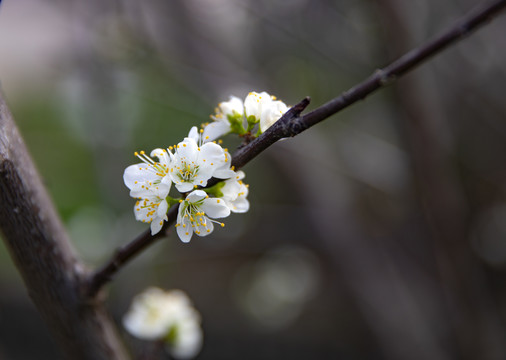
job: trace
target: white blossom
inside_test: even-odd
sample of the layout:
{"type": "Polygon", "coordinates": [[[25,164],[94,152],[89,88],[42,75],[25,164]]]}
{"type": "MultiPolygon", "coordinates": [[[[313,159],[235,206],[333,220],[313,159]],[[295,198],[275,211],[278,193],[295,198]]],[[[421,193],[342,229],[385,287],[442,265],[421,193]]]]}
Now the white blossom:
{"type": "Polygon", "coordinates": [[[168,186],[169,190],[172,183],[171,179],[168,174],[170,163],[170,159],[162,149],[156,149],[151,152],[151,157],[147,156],[144,151],[133,153],[144,162],[127,167],[125,171],[123,177],[125,185],[131,190],[130,195],[135,198],[141,197],[141,194],[146,190],[154,186],[161,184],[168,186]],[[159,161],[155,161],[152,157],[157,156],[159,161]]]}
{"type": "Polygon", "coordinates": [[[288,106],[281,101],[276,100],[271,102],[270,104],[263,109],[262,114],[260,118],[260,124],[259,124],[261,132],[264,132],[271,126],[279,119],[280,119],[283,114],[289,110],[288,106]]]}
{"type": "Polygon", "coordinates": [[[250,92],[247,96],[244,102],[245,115],[248,120],[249,121],[253,120],[260,123],[260,128],[261,132],[264,132],[286,112],[288,108],[282,101],[278,101],[275,97],[270,95],[266,92],[257,93],[255,92],[250,92]]]}
{"type": "Polygon", "coordinates": [[[149,188],[141,193],[134,207],[134,212],[136,220],[141,221],[146,223],[150,223],[151,233],[153,236],[160,231],[163,225],[163,222],[167,220],[168,203],[166,199],[171,188],[163,184],[157,185],[159,186],[149,188]]]}
{"type": "Polygon", "coordinates": [[[225,203],[229,208],[232,212],[239,213],[243,213],[248,211],[250,206],[249,202],[246,197],[247,197],[249,190],[247,185],[243,183],[242,179],[246,176],[243,171],[238,171],[234,177],[225,181],[223,187],[219,188],[222,194],[223,195],[219,197],[224,200],[225,203]]]}
{"type": "Polygon", "coordinates": [[[154,287],[150,287],[134,298],[128,311],[123,318],[123,324],[128,332],[134,336],[144,340],[164,340],[167,348],[174,358],[181,359],[188,359],[196,356],[202,347],[203,337],[202,330],[200,324],[201,321],[199,313],[194,309],[189,299],[184,292],[177,290],[167,291],[154,287]]]}
{"type": "Polygon", "coordinates": [[[194,233],[200,236],[205,236],[211,233],[214,228],[213,222],[219,223],[223,228],[224,224],[212,219],[228,217],[230,214],[230,210],[223,200],[216,198],[210,198],[203,190],[195,190],[188,195],[185,200],[181,200],[178,212],[176,227],[178,235],[183,242],[189,242],[194,233]]]}
{"type": "Polygon", "coordinates": [[[141,159],[143,163],[132,165],[125,170],[123,178],[126,185],[130,190],[130,196],[138,199],[134,207],[134,213],[137,220],[151,224],[151,231],[152,235],[158,233],[161,229],[163,225],[163,221],[167,220],[167,216],[168,204],[166,198],[170,191],[172,182],[168,174],[169,170],[170,160],[166,153],[160,149],[154,149],[151,154],[152,157],[148,157],[143,151],[134,154],[141,159]],[[153,160],[153,157],[158,157],[158,161],[153,160]]]}
{"type": "Polygon", "coordinates": [[[168,153],[170,157],[169,174],[171,179],[174,183],[177,190],[183,193],[188,192],[198,186],[206,186],[208,181],[211,177],[224,178],[230,177],[227,171],[222,172],[223,166],[230,162],[229,156],[221,146],[212,142],[202,144],[196,127],[193,127],[189,135],[183,141],[176,145],[173,154],[170,148],[168,153]]]}
{"type": "Polygon", "coordinates": [[[241,121],[242,123],[244,114],[244,105],[242,100],[234,96],[230,96],[229,101],[219,103],[214,115],[210,115],[214,121],[206,125],[203,130],[203,138],[204,142],[212,141],[230,132],[231,130],[231,120],[241,121]]]}

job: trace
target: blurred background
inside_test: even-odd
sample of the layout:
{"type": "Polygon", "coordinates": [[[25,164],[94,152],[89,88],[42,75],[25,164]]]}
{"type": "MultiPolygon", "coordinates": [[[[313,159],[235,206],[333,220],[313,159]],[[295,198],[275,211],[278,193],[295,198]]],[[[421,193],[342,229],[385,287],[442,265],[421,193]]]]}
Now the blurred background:
{"type": "MultiPolygon", "coordinates": [[[[227,227],[183,245],[173,233],[123,269],[109,288],[107,305],[119,326],[133,296],[151,285],[186,291],[202,315],[205,340],[199,359],[432,359],[505,359],[506,353],[506,127],[506,17],[499,19],[394,84],[296,137],[276,144],[245,167],[251,211],[226,218],[227,227]]],[[[217,103],[233,95],[244,98],[249,91],[267,91],[291,105],[310,95],[310,110],[328,101],[411,48],[443,30],[478,2],[471,0],[370,0],[266,0],[104,1],[20,0],[3,2],[0,7],[0,81],[11,110],[81,257],[92,267],[102,264],[119,245],[125,244],[147,228],[132,217],[133,201],[122,181],[123,169],[137,161],[132,152],[170,146],[184,138],[191,126],[207,122],[217,103]]],[[[35,310],[4,247],[0,241],[0,359],[61,359],[60,354],[35,310]]],[[[120,330],[133,354],[143,353],[145,345],[120,330]]],[[[225,143],[232,150],[238,142],[225,137],[225,143]]]]}

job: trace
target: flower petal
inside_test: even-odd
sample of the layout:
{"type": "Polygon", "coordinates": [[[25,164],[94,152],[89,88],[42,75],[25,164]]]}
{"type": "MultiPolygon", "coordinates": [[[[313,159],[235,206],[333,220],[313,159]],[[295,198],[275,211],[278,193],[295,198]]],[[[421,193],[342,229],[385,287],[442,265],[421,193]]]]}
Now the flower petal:
{"type": "Polygon", "coordinates": [[[187,243],[190,241],[193,234],[193,230],[190,225],[189,227],[186,223],[184,228],[182,223],[181,225],[176,227],[178,236],[182,242],[187,243]]]}
{"type": "Polygon", "coordinates": [[[245,196],[241,196],[231,203],[231,211],[235,213],[244,213],[248,211],[250,206],[250,204],[248,200],[247,200],[245,196]]]}
{"type": "Polygon", "coordinates": [[[209,124],[204,128],[203,139],[204,143],[212,141],[217,139],[231,131],[231,127],[227,118],[223,121],[216,121],[209,124]]]}
{"type": "Polygon", "coordinates": [[[125,185],[131,190],[141,186],[147,182],[152,182],[160,178],[154,172],[149,170],[147,164],[141,163],[139,164],[130,165],[130,166],[126,168],[124,173],[123,178],[125,185]]]}
{"type": "Polygon", "coordinates": [[[190,131],[188,135],[188,137],[197,143],[199,142],[199,132],[197,127],[195,126],[193,126],[190,131]]]}
{"type": "Polygon", "coordinates": [[[186,201],[190,203],[194,203],[199,201],[203,199],[207,196],[207,193],[205,191],[201,190],[195,190],[189,194],[186,198],[186,201]]]}
{"type": "Polygon", "coordinates": [[[154,219],[151,223],[150,227],[151,229],[151,235],[154,235],[158,233],[162,228],[163,224],[163,220],[159,219],[154,219]]]}
{"type": "Polygon", "coordinates": [[[211,218],[222,218],[226,217],[230,215],[230,210],[227,206],[223,200],[216,198],[208,198],[204,200],[201,208],[205,213],[205,214],[211,218]]]}

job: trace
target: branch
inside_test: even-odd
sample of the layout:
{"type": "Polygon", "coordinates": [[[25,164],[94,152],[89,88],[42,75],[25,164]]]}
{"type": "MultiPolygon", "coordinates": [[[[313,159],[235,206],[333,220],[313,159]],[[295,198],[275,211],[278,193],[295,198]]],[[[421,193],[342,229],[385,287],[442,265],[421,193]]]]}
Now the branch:
{"type": "Polygon", "coordinates": [[[87,289],[87,295],[91,297],[95,296],[103,285],[112,280],[115,273],[126,263],[136,255],[152,244],[166,235],[169,226],[173,224],[176,220],[178,211],[178,204],[169,209],[167,216],[168,218],[161,231],[154,235],[151,235],[151,231],[149,229],[137,236],[134,240],[117,250],[110,260],[105,264],[90,277],[87,289]]]}
{"type": "Polygon", "coordinates": [[[84,266],[75,256],[61,222],[33,164],[6,105],[0,93],[0,227],[3,239],[17,268],[22,276],[29,295],[56,338],[67,358],[84,360],[101,359],[126,359],[127,357],[114,327],[103,306],[99,301],[90,302],[82,295],[82,288],[87,276],[84,266]]]}
{"type": "MultiPolygon", "coordinates": [[[[310,99],[307,97],[293,107],[265,132],[250,143],[236,151],[232,157],[232,165],[237,169],[241,168],[267,148],[282,138],[293,137],[360,100],[365,98],[377,90],[394,82],[399,78],[451,45],[461,40],[466,36],[498,15],[506,5],[506,0],[495,0],[478,6],[437,37],[410,51],[386,67],[376,71],[365,80],[342,94],[305,115],[300,116],[301,112],[308,106],[310,99]]],[[[90,277],[89,295],[94,296],[102,286],[106,284],[124,263],[131,259],[140,251],[162,236],[166,230],[176,219],[178,205],[174,205],[169,211],[169,220],[164,225],[161,232],[152,237],[148,230],[122,248],[99,270],[90,277]]],[[[213,179],[207,184],[211,186],[219,180],[213,179]]]]}

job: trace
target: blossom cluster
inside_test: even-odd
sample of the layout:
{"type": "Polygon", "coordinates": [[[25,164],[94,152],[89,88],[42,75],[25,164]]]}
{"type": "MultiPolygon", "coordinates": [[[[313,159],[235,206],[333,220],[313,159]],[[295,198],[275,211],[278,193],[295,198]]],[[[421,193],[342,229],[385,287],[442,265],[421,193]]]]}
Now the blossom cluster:
{"type": "Polygon", "coordinates": [[[187,359],[195,357],[202,347],[203,337],[200,314],[193,307],[190,300],[185,293],[179,290],[165,291],[155,287],[150,287],[135,297],[128,311],[123,318],[123,324],[128,332],[139,339],[152,341],[157,340],[163,341],[168,352],[176,359],[187,359]]]}
{"type": "Polygon", "coordinates": [[[167,213],[170,206],[179,203],[176,225],[177,234],[183,242],[189,242],[193,235],[206,236],[212,232],[216,224],[223,227],[224,223],[217,220],[229,216],[231,212],[242,213],[249,211],[248,192],[248,185],[243,183],[244,171],[235,171],[231,164],[231,157],[227,149],[223,147],[215,140],[231,132],[240,135],[258,136],[268,128],[289,109],[286,105],[265,92],[260,93],[250,92],[244,101],[232,96],[229,101],[220,103],[215,114],[210,117],[214,120],[200,128],[192,127],[187,137],[177,144],[166,149],[156,148],[149,155],[142,151],[135,154],[142,162],[128,167],[124,173],[124,183],[130,190],[130,196],[137,199],[134,209],[134,213],[137,220],[150,224],[151,232],[154,235],[162,229],[164,221],[168,220],[167,213]],[[178,191],[178,196],[174,197],[168,195],[173,187],[178,191]],[[212,178],[213,184],[207,185],[212,178]]]}

